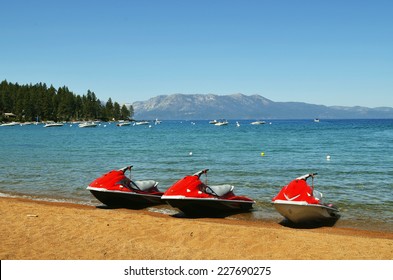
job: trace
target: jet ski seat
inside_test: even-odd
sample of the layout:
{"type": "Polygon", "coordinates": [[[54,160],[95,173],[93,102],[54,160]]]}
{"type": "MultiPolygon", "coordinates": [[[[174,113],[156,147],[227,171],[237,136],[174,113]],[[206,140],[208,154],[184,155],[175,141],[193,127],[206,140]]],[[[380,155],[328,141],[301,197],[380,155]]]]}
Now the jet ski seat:
{"type": "Polygon", "coordinates": [[[208,186],[208,188],[206,188],[206,192],[210,194],[215,195],[220,197],[225,195],[230,192],[233,191],[234,187],[234,186],[227,184],[223,185],[218,185],[208,186]]]}
{"type": "Polygon", "coordinates": [[[152,188],[157,186],[158,182],[157,182],[153,180],[146,180],[140,181],[142,180],[138,180],[136,181],[131,181],[131,186],[138,189],[142,191],[147,191],[151,189],[152,188]]]}

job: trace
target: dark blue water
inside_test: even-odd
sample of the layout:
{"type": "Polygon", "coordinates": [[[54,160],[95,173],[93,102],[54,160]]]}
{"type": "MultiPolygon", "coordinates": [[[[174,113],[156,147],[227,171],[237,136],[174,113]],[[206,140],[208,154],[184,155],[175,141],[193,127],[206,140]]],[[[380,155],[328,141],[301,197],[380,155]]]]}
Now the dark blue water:
{"type": "Polygon", "coordinates": [[[214,126],[205,121],[163,121],[160,125],[118,127],[113,124],[103,123],[95,128],[80,128],[76,125],[66,124],[62,127],[46,128],[40,125],[0,127],[1,146],[0,153],[0,190],[1,194],[100,205],[85,188],[94,179],[110,170],[133,164],[133,179],[154,179],[160,182],[160,189],[165,190],[176,181],[188,174],[192,174],[201,169],[209,168],[208,179],[211,184],[233,184],[237,195],[247,195],[257,201],[256,210],[249,218],[282,220],[270,203],[271,199],[283,186],[296,177],[312,172],[318,172],[315,182],[315,188],[323,193],[326,201],[334,203],[340,208],[342,217],[336,225],[393,231],[393,120],[322,120],[318,123],[308,120],[273,120],[268,124],[257,126],[243,120],[238,128],[232,120],[228,126],[214,126]]]}

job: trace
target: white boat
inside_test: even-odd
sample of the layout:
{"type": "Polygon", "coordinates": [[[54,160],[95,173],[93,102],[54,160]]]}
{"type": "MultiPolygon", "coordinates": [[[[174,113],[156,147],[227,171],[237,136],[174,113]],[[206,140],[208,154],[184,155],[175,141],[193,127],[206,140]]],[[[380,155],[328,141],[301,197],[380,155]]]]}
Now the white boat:
{"type": "Polygon", "coordinates": [[[228,121],[224,120],[219,120],[221,121],[218,121],[213,125],[220,126],[228,125],[228,121]]]}
{"type": "Polygon", "coordinates": [[[215,124],[219,121],[215,120],[211,120],[210,122],[209,120],[209,124],[215,124]]]}
{"type": "Polygon", "coordinates": [[[251,122],[251,125],[260,125],[267,124],[265,123],[267,122],[263,121],[258,120],[258,121],[251,122]]]}
{"type": "Polygon", "coordinates": [[[129,122],[120,122],[115,125],[121,127],[124,126],[129,126],[132,124],[129,122]]]}
{"type": "Polygon", "coordinates": [[[319,123],[321,121],[317,118],[315,118],[314,121],[315,122],[319,123]]]}
{"type": "Polygon", "coordinates": [[[80,123],[78,126],[81,128],[89,128],[96,127],[97,125],[96,123],[92,122],[83,122],[85,123],[80,123]]]}
{"type": "Polygon", "coordinates": [[[49,122],[48,122],[43,126],[47,128],[50,127],[59,127],[63,126],[63,123],[49,122]]]}
{"type": "Polygon", "coordinates": [[[21,124],[18,122],[11,122],[9,123],[4,123],[0,125],[1,126],[15,126],[21,124]]]}
{"type": "Polygon", "coordinates": [[[147,125],[151,123],[148,121],[138,121],[134,123],[136,124],[134,125],[147,125]]]}
{"type": "Polygon", "coordinates": [[[157,119],[156,117],[155,124],[155,125],[160,124],[161,124],[162,121],[157,119]]]}

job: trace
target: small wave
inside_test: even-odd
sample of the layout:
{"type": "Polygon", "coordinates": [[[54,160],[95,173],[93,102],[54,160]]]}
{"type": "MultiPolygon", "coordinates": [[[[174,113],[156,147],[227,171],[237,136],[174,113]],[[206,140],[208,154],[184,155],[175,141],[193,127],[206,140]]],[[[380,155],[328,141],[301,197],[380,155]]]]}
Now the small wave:
{"type": "Polygon", "coordinates": [[[37,201],[51,202],[60,203],[68,203],[82,205],[92,206],[96,206],[96,204],[92,202],[87,201],[83,201],[71,199],[61,198],[53,198],[36,196],[32,195],[20,194],[16,194],[4,193],[0,192],[0,197],[17,198],[32,200],[37,201]]]}
{"type": "Polygon", "coordinates": [[[147,210],[151,212],[163,214],[168,215],[174,215],[178,213],[179,212],[174,209],[167,208],[163,208],[149,207],[147,210]]]}

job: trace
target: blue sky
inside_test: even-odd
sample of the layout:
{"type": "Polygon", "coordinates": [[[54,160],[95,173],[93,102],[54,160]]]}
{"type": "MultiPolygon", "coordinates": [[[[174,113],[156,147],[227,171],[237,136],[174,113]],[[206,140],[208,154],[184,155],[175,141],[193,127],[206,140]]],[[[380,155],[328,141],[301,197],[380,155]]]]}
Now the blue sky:
{"type": "Polygon", "coordinates": [[[393,1],[337,1],[267,0],[251,1],[247,0],[231,1],[180,0],[100,1],[46,1],[42,0],[28,1],[13,0],[0,2],[0,80],[23,84],[42,82],[59,87],[65,85],[76,94],[85,94],[89,88],[104,102],[110,97],[120,103],[130,103],[163,94],[183,93],[187,94],[210,93],[221,95],[240,93],[248,95],[258,94],[275,101],[297,101],[324,105],[363,106],[376,107],[393,105],[393,1]]]}

